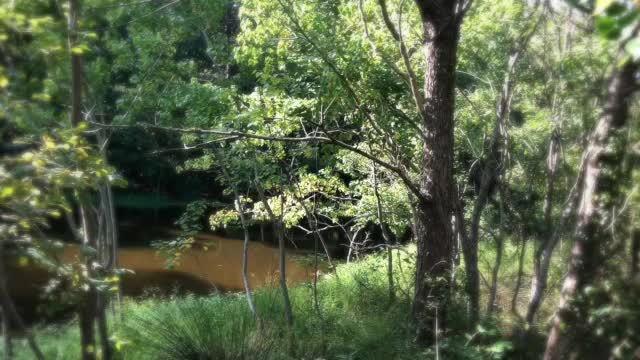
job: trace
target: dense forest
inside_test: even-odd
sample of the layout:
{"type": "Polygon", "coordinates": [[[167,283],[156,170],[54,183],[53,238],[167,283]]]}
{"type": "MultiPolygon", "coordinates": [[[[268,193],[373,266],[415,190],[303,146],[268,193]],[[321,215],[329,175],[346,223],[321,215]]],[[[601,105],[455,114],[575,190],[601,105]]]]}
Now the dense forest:
{"type": "Polygon", "coordinates": [[[640,1],[632,0],[0,0],[0,310],[2,359],[640,359],[640,11],[640,1]]]}

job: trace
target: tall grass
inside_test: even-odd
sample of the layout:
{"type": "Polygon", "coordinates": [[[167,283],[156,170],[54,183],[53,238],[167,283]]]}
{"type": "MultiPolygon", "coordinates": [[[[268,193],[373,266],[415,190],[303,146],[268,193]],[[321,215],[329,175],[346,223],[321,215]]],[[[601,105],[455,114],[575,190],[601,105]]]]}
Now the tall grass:
{"type": "MultiPolygon", "coordinates": [[[[214,294],[202,297],[190,296],[175,296],[126,302],[123,312],[123,321],[113,321],[110,327],[114,330],[112,339],[119,359],[189,360],[230,359],[238,360],[253,359],[435,359],[434,349],[420,349],[413,344],[413,332],[410,322],[415,250],[412,245],[394,252],[395,267],[394,272],[397,293],[394,303],[389,303],[385,252],[371,255],[356,263],[339,265],[335,272],[323,274],[317,286],[319,305],[319,312],[314,305],[312,284],[299,284],[289,289],[294,313],[294,325],[289,329],[286,324],[280,293],[277,287],[266,287],[255,292],[255,300],[260,320],[254,319],[242,294],[214,294]]],[[[454,297],[449,316],[449,333],[443,334],[439,349],[441,359],[503,359],[512,347],[496,324],[485,323],[472,342],[464,333],[465,319],[463,297],[454,297]]],[[[48,359],[77,359],[79,354],[76,324],[36,329],[38,339],[48,359]]],[[[19,344],[17,360],[30,359],[27,348],[19,344]]],[[[511,255],[505,258],[505,275],[512,273],[511,255]]]]}

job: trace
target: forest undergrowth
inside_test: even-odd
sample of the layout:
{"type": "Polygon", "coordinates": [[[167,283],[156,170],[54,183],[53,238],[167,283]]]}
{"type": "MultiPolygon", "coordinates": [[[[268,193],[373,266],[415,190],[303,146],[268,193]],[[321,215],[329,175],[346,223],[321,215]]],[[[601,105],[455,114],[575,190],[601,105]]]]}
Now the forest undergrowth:
{"type": "MultiPolygon", "coordinates": [[[[243,293],[214,293],[208,296],[177,294],[167,297],[150,295],[142,299],[126,299],[121,309],[114,315],[110,311],[111,341],[120,359],[430,359],[437,355],[442,359],[501,359],[506,358],[533,359],[539,357],[544,337],[534,329],[527,330],[526,342],[522,324],[513,313],[499,312],[485,319],[474,329],[467,329],[463,292],[464,268],[457,268],[454,302],[447,317],[448,329],[436,346],[425,349],[417,346],[411,341],[413,331],[410,320],[413,293],[415,246],[409,245],[393,250],[396,297],[393,302],[389,302],[385,251],[372,254],[356,262],[338,264],[335,270],[320,275],[317,284],[317,307],[314,301],[314,283],[301,283],[289,289],[295,315],[293,328],[287,328],[279,289],[275,286],[258,289],[254,294],[259,318],[254,320],[243,293]]],[[[46,359],[78,359],[79,334],[76,319],[67,323],[36,326],[35,330],[46,359]]],[[[521,249],[513,245],[506,245],[504,259],[500,272],[497,301],[501,304],[511,302],[519,268],[518,255],[521,249]]],[[[517,313],[525,312],[532,270],[530,258],[525,258],[517,313]]],[[[547,299],[539,317],[539,327],[545,329],[558,294],[550,293],[553,298],[547,299]]],[[[486,243],[480,252],[480,264],[490,264],[489,259],[495,256],[495,248],[486,243]]],[[[31,355],[25,341],[17,341],[17,359],[30,359],[31,355]]],[[[551,282],[560,281],[562,269],[553,268],[551,282]]],[[[481,265],[484,280],[490,281],[491,268],[481,265]]],[[[487,299],[489,284],[483,281],[483,302],[487,299]]],[[[498,309],[508,309],[510,305],[499,305],[498,309]]]]}

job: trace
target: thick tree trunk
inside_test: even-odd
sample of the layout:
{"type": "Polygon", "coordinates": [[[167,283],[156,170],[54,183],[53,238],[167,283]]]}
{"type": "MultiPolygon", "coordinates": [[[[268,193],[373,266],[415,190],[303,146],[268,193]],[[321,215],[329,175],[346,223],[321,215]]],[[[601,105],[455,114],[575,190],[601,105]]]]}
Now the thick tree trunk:
{"type": "Polygon", "coordinates": [[[586,287],[597,282],[604,262],[603,247],[612,236],[606,229],[607,212],[611,210],[612,200],[606,195],[615,190],[617,181],[614,177],[623,157],[619,154],[611,154],[611,146],[619,130],[624,127],[627,121],[630,98],[637,89],[638,85],[635,78],[638,68],[637,64],[629,61],[614,73],[609,84],[604,111],[590,137],[583,158],[582,174],[583,178],[579,194],[578,221],[575,241],[569,266],[569,271],[563,285],[561,298],[548,339],[544,360],[552,360],[570,358],[607,358],[610,349],[599,345],[591,327],[584,321],[588,316],[586,307],[574,302],[576,296],[582,293],[586,287]]]}
{"type": "Polygon", "coordinates": [[[457,1],[448,1],[416,0],[423,21],[424,35],[428,40],[425,46],[426,70],[425,77],[423,123],[426,134],[420,166],[421,170],[419,188],[422,195],[416,205],[416,228],[417,248],[415,294],[412,314],[417,327],[416,340],[419,344],[432,345],[437,337],[434,332],[437,310],[440,320],[439,328],[445,331],[452,264],[452,252],[454,239],[452,220],[456,193],[453,179],[455,76],[460,23],[456,16],[457,1]],[[436,14],[432,13],[434,5],[438,9],[436,14]]]}

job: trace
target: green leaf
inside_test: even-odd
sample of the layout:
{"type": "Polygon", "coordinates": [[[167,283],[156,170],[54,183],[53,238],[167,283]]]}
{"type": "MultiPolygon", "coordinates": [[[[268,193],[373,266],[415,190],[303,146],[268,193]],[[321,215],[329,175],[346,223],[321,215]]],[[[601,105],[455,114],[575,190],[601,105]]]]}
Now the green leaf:
{"type": "Polygon", "coordinates": [[[619,37],[621,31],[619,26],[617,20],[611,17],[605,16],[596,18],[596,28],[601,37],[611,40],[615,39],[619,37]]]}
{"type": "Polygon", "coordinates": [[[15,192],[15,188],[11,186],[6,186],[8,187],[4,187],[0,192],[0,198],[5,199],[11,197],[15,192]]]}
{"type": "Polygon", "coordinates": [[[97,251],[96,249],[92,247],[87,245],[83,245],[82,247],[81,245],[80,251],[84,256],[89,257],[93,257],[97,256],[97,251]]]}
{"type": "Polygon", "coordinates": [[[612,5],[617,1],[615,0],[596,0],[596,5],[593,13],[597,15],[602,13],[605,11],[612,5]]]}
{"type": "Polygon", "coordinates": [[[637,61],[640,57],[640,38],[636,37],[628,41],[625,45],[625,51],[631,56],[634,61],[637,61]]]}

